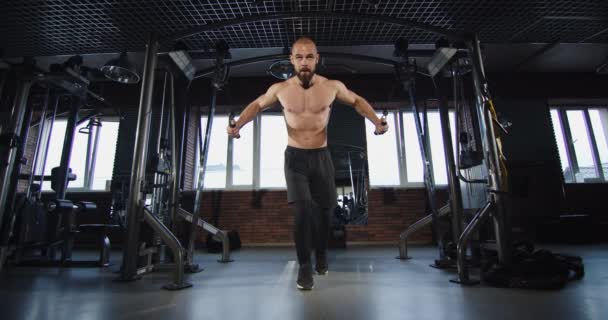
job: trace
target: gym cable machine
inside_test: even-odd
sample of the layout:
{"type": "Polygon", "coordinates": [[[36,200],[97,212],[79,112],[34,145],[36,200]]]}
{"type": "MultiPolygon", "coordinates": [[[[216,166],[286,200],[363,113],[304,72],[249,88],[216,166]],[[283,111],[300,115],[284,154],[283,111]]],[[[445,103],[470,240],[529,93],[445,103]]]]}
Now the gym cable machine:
{"type": "MultiPolygon", "coordinates": [[[[493,217],[498,245],[499,259],[502,264],[508,264],[510,260],[508,248],[507,218],[504,206],[505,184],[493,121],[494,110],[483,68],[477,35],[449,30],[419,22],[385,16],[351,13],[325,12],[300,12],[254,15],[195,27],[170,35],[160,41],[176,41],[183,38],[229,26],[266,20],[284,20],[308,18],[323,19],[350,19],[379,22],[417,28],[445,36],[450,40],[465,41],[471,56],[475,92],[485,156],[488,168],[488,202],[475,216],[473,220],[464,230],[458,241],[458,262],[459,278],[462,283],[469,283],[468,271],[464,262],[464,254],[470,236],[478,227],[483,218],[489,215],[493,217]]],[[[185,266],[191,263],[191,254],[187,254],[173,233],[146,206],[146,196],[149,191],[145,183],[145,175],[147,144],[150,133],[150,116],[157,58],[160,42],[156,34],[151,34],[147,41],[138,117],[136,138],[126,211],[127,231],[120,280],[133,280],[139,278],[137,262],[139,254],[138,250],[140,225],[142,221],[151,226],[172,251],[174,263],[173,267],[173,282],[165,287],[169,289],[178,289],[190,286],[183,278],[185,266]]],[[[15,100],[8,130],[2,130],[3,140],[2,147],[7,152],[2,152],[5,161],[0,169],[0,178],[2,185],[0,196],[0,218],[4,220],[8,195],[7,178],[11,176],[16,162],[18,139],[24,116],[27,93],[33,79],[19,82],[22,89],[15,100]]],[[[192,216],[186,215],[174,205],[177,201],[171,201],[172,209],[196,226],[205,226],[196,210],[192,216]]],[[[205,164],[207,148],[204,143],[202,150],[201,163],[205,164]]],[[[200,200],[203,179],[199,179],[198,195],[195,199],[200,200]]],[[[211,107],[215,106],[215,96],[218,90],[212,90],[211,107]]],[[[189,239],[188,252],[193,248],[192,231],[189,239]]],[[[176,171],[172,168],[172,186],[176,178],[176,171]]],[[[210,129],[208,125],[205,140],[208,144],[210,129]]],[[[175,187],[171,193],[173,200],[177,192],[175,187]]],[[[199,175],[204,179],[204,164],[199,175]]],[[[213,113],[208,115],[212,120],[213,113]]]]}

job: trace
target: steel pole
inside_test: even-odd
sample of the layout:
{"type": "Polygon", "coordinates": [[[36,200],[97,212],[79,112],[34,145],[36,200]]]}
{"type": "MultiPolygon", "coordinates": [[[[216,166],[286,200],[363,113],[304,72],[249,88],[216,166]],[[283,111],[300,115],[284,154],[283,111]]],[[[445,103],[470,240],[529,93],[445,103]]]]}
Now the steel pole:
{"type": "Polygon", "coordinates": [[[121,280],[133,280],[137,278],[137,267],[140,224],[143,212],[139,206],[144,197],[143,186],[145,175],[146,158],[150,128],[150,117],[153,94],[154,81],[157,62],[157,53],[159,46],[156,35],[151,33],[146,46],[144,67],[137,126],[136,131],[136,140],[130,179],[129,194],[127,205],[127,230],[123,254],[123,264],[121,272],[121,280]]]}

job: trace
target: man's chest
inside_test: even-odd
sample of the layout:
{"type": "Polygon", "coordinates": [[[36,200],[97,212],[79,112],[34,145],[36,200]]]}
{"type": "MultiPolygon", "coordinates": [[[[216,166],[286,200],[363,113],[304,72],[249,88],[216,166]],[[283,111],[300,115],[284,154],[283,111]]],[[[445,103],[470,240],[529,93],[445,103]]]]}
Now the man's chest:
{"type": "Polygon", "coordinates": [[[312,87],[306,90],[296,86],[290,86],[285,88],[278,93],[278,98],[285,111],[295,113],[319,113],[327,110],[334,100],[336,95],[335,91],[328,87],[319,84],[317,87],[312,87]]]}

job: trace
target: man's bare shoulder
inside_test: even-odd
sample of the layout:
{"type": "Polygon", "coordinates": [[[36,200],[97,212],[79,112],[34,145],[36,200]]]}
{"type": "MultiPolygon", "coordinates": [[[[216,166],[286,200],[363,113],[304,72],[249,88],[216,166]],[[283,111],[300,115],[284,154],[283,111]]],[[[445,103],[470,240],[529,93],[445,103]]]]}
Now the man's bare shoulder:
{"type": "Polygon", "coordinates": [[[318,74],[315,75],[317,81],[320,82],[326,82],[331,80],[327,78],[318,74]]]}
{"type": "Polygon", "coordinates": [[[277,82],[271,85],[271,88],[278,89],[284,88],[285,87],[289,85],[288,81],[280,81],[282,82],[277,82]]]}
{"type": "Polygon", "coordinates": [[[275,94],[277,93],[289,85],[288,81],[281,81],[283,82],[279,82],[272,84],[267,91],[275,94]]]}
{"type": "Polygon", "coordinates": [[[327,79],[327,77],[324,82],[324,85],[328,86],[337,90],[344,88],[346,88],[345,87],[344,83],[338,80],[327,79]]]}

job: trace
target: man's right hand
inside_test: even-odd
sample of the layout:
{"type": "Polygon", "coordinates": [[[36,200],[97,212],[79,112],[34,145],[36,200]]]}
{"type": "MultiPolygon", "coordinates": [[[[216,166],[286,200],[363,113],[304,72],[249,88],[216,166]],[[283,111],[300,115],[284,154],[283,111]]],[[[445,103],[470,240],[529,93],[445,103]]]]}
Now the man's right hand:
{"type": "Polygon", "coordinates": [[[227,128],[227,133],[229,137],[234,138],[240,138],[240,133],[239,135],[240,128],[236,127],[237,126],[233,127],[229,125],[227,128]]]}

